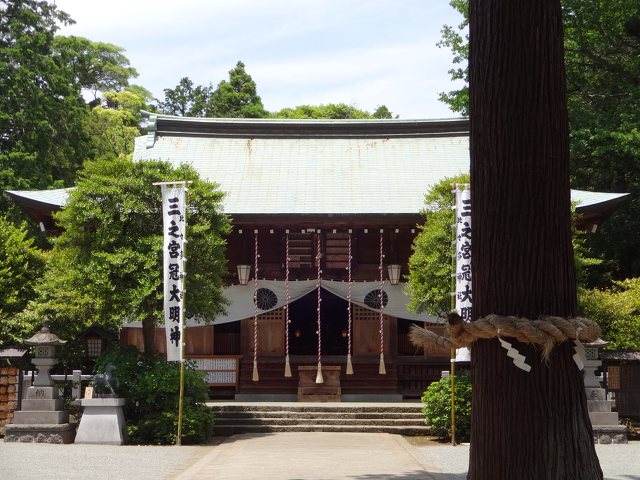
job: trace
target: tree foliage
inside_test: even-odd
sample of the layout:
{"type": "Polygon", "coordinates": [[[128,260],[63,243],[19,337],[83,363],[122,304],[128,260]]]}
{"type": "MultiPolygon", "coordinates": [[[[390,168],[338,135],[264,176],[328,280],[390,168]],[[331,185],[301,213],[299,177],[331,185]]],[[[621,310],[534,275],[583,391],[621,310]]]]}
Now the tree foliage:
{"type": "Polygon", "coordinates": [[[229,80],[222,80],[215,89],[210,83],[208,86],[196,85],[187,77],[182,78],[176,88],[164,90],[164,100],[158,102],[158,108],[162,113],[171,115],[199,117],[244,118],[306,119],[389,119],[393,118],[392,112],[384,105],[379,105],[373,113],[358,108],[344,103],[313,105],[301,105],[291,108],[287,107],[275,112],[270,113],[265,110],[261,100],[257,93],[257,87],[251,76],[246,72],[244,63],[239,61],[234,69],[229,71],[229,80]]]}
{"type": "MultiPolygon", "coordinates": [[[[136,348],[129,345],[106,353],[98,359],[96,369],[103,373],[108,363],[117,366],[114,375],[117,380],[114,388],[120,397],[128,399],[124,408],[129,444],[160,444],[171,445],[175,444],[177,434],[178,408],[180,385],[180,365],[176,362],[168,362],[161,356],[140,356],[136,348]]],[[[211,434],[213,423],[213,413],[204,403],[208,397],[207,387],[201,374],[188,361],[185,366],[182,437],[182,443],[187,444],[205,443],[211,434]]]]}
{"type": "MultiPolygon", "coordinates": [[[[613,272],[614,278],[621,279],[640,275],[640,258],[636,253],[640,247],[640,181],[635,173],[640,167],[640,59],[637,52],[640,48],[640,8],[636,0],[615,0],[608,2],[585,0],[562,0],[565,37],[565,61],[569,118],[571,130],[570,142],[571,156],[570,174],[572,187],[581,189],[631,193],[631,197],[616,212],[597,234],[589,237],[586,244],[594,257],[603,258],[605,266],[613,272]]],[[[451,49],[456,67],[449,72],[452,79],[468,81],[468,70],[466,64],[468,56],[468,0],[452,0],[449,4],[463,16],[459,28],[444,25],[440,45],[451,49]]],[[[460,89],[441,94],[441,100],[449,105],[452,111],[468,114],[468,88],[466,84],[460,89]]],[[[603,287],[605,283],[596,283],[592,285],[603,287]]]]}
{"type": "Polygon", "coordinates": [[[269,115],[273,118],[308,119],[388,119],[392,118],[392,114],[385,105],[378,106],[374,113],[359,109],[355,106],[342,103],[337,104],[311,105],[301,105],[291,108],[284,108],[269,115]]]}
{"type": "Polygon", "coordinates": [[[92,105],[99,103],[99,93],[109,91],[120,91],[129,85],[129,79],[137,77],[138,73],[134,68],[129,66],[129,60],[124,54],[124,49],[109,43],[95,42],[83,37],[69,36],[55,36],[53,44],[53,52],[60,60],[62,65],[69,71],[72,76],[73,83],[94,95],[92,105]]]}
{"type": "Polygon", "coordinates": [[[189,239],[189,274],[186,278],[186,307],[188,314],[208,319],[223,311],[225,303],[221,288],[225,267],[223,234],[229,231],[229,220],[221,212],[222,193],[210,182],[201,180],[193,168],[183,165],[175,168],[164,162],[132,162],[123,158],[107,161],[87,162],[65,208],[55,218],[64,231],[55,242],[49,266],[37,298],[23,315],[34,323],[45,315],[50,317],[56,332],[71,337],[81,329],[94,323],[117,329],[124,322],[142,321],[145,335],[149,335],[156,321],[162,318],[162,222],[160,189],[153,182],[179,180],[192,181],[188,195],[189,213],[187,234],[189,239]]]}
{"type": "Polygon", "coordinates": [[[455,214],[451,207],[453,206],[452,183],[469,183],[469,174],[463,174],[456,177],[445,178],[431,188],[425,197],[425,206],[421,213],[425,220],[414,240],[413,247],[413,253],[410,258],[407,291],[410,297],[409,307],[416,312],[426,312],[432,315],[443,317],[451,310],[451,293],[452,289],[451,276],[453,272],[452,265],[452,258],[454,251],[452,226],[455,221],[455,214]]]}
{"type": "MultiPolygon", "coordinates": [[[[454,270],[452,259],[455,251],[452,226],[455,222],[454,203],[452,188],[453,183],[469,183],[470,178],[467,173],[455,177],[445,178],[433,186],[425,196],[425,207],[420,211],[425,220],[420,226],[412,247],[413,252],[409,260],[409,272],[407,290],[410,297],[409,306],[413,311],[426,313],[444,318],[451,309],[451,295],[452,287],[451,276],[454,270]]],[[[579,286],[586,291],[587,287],[595,282],[594,278],[608,277],[600,259],[590,257],[590,252],[585,246],[589,234],[574,227],[580,216],[574,212],[573,247],[577,281],[579,286]]]]}
{"type": "Polygon", "coordinates": [[[453,81],[463,80],[464,84],[461,88],[448,92],[440,92],[439,97],[440,101],[448,104],[451,110],[466,116],[468,113],[469,97],[468,84],[469,80],[467,63],[469,55],[469,36],[467,31],[469,22],[469,9],[468,0],[450,0],[450,5],[462,15],[462,19],[457,28],[449,25],[444,25],[441,31],[441,41],[436,44],[441,48],[449,48],[453,54],[452,62],[455,66],[448,71],[453,81]]]}
{"type": "MultiPolygon", "coordinates": [[[[59,25],[71,23],[69,16],[58,10],[54,4],[35,0],[1,0],[0,5],[0,69],[0,111],[0,190],[14,188],[24,189],[45,188],[52,185],[70,184],[83,159],[86,142],[83,126],[87,111],[80,97],[80,88],[74,81],[69,70],[55,53],[54,37],[59,25]]],[[[0,210],[6,210],[6,203],[0,206],[0,210]]]]}
{"type": "MultiPolygon", "coordinates": [[[[120,47],[79,37],[56,36],[59,26],[74,23],[67,14],[57,9],[55,3],[38,0],[1,0],[0,5],[0,98],[0,189],[42,189],[72,185],[84,160],[103,153],[94,143],[104,143],[114,140],[113,131],[103,136],[113,125],[113,115],[89,109],[101,103],[98,94],[108,90],[121,91],[127,87],[129,79],[137,75],[120,47]],[[88,104],[83,100],[82,92],[92,92],[93,100],[88,104]]],[[[10,206],[3,197],[0,201],[0,212],[6,212],[10,206]]]]}
{"type": "Polygon", "coordinates": [[[267,114],[262,103],[260,96],[257,95],[257,87],[251,76],[246,72],[244,62],[238,61],[235,67],[229,71],[229,81],[222,80],[211,94],[206,109],[206,116],[212,117],[235,118],[264,118],[267,114]]]}
{"type": "Polygon", "coordinates": [[[23,310],[29,301],[35,297],[35,286],[43,274],[45,261],[43,253],[33,246],[33,240],[27,237],[27,231],[24,225],[17,227],[0,215],[0,299],[0,345],[5,344],[19,343],[24,337],[24,324],[16,321],[14,316],[23,310]]]}
{"type": "Polygon", "coordinates": [[[564,0],[565,45],[569,112],[572,131],[571,143],[572,153],[572,184],[578,188],[631,193],[631,197],[618,210],[610,221],[603,225],[598,235],[591,237],[588,244],[595,255],[605,258],[617,279],[640,275],[640,259],[637,254],[640,243],[640,179],[634,174],[640,167],[640,22],[640,5],[635,0],[615,0],[604,2],[577,0],[564,0]]]}
{"type": "Polygon", "coordinates": [[[173,89],[168,88],[164,89],[164,101],[159,102],[159,108],[162,113],[170,115],[194,117],[200,117],[205,116],[206,109],[211,93],[211,86],[194,85],[193,81],[187,77],[183,77],[173,89]]]}
{"type": "MultiPolygon", "coordinates": [[[[446,377],[431,383],[421,398],[423,405],[422,412],[425,418],[425,423],[431,427],[434,434],[443,439],[449,440],[451,436],[451,377],[446,377]]],[[[461,443],[470,441],[471,427],[472,389],[470,374],[466,369],[455,374],[455,426],[456,440],[461,443]]]]}
{"type": "Polygon", "coordinates": [[[246,72],[244,62],[238,61],[236,67],[229,71],[229,80],[221,80],[215,90],[211,83],[207,86],[195,85],[192,80],[187,77],[183,77],[174,89],[164,89],[164,100],[158,103],[159,109],[162,113],[179,116],[235,118],[261,118],[267,116],[260,98],[257,94],[257,87],[251,76],[246,72]]]}
{"type": "Polygon", "coordinates": [[[640,278],[633,278],[622,281],[615,281],[611,287],[604,290],[593,289],[589,290],[584,289],[579,292],[580,307],[582,315],[598,322],[603,332],[602,337],[609,342],[608,349],[623,349],[640,350],[640,338],[638,334],[640,330],[640,278]]]}
{"type": "Polygon", "coordinates": [[[149,108],[142,93],[137,89],[127,89],[123,91],[107,91],[103,93],[102,104],[93,107],[86,123],[86,127],[90,140],[91,150],[89,159],[111,159],[129,155],[133,153],[135,138],[141,134],[140,124],[141,122],[140,111],[149,108]]]}

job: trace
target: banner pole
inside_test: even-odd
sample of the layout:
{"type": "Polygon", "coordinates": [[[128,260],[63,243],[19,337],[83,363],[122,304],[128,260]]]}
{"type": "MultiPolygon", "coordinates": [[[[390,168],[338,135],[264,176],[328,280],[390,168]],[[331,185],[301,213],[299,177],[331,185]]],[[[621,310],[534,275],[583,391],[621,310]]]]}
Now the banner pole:
{"type": "MultiPolygon", "coordinates": [[[[456,350],[453,346],[450,351],[450,360],[451,404],[451,442],[452,446],[456,446],[455,433],[455,368],[456,350]]],[[[456,306],[455,291],[456,293],[456,281],[455,277],[456,271],[456,260],[457,262],[455,251],[452,260],[452,291],[455,294],[451,296],[451,310],[455,310],[456,306]]],[[[457,233],[456,228],[452,228],[452,244],[456,246],[457,233]]],[[[456,199],[458,184],[454,182],[453,187],[454,206],[456,203],[456,199]]],[[[454,222],[455,220],[455,212],[454,214],[454,222]]]]}
{"type": "MultiPolygon", "coordinates": [[[[187,202],[187,194],[188,190],[187,186],[193,182],[189,181],[174,181],[172,182],[156,182],[152,185],[163,187],[163,216],[164,214],[164,187],[182,185],[184,192],[184,203],[181,221],[182,225],[182,233],[181,258],[182,264],[180,282],[180,288],[179,327],[176,327],[176,340],[179,341],[179,359],[180,365],[178,411],[176,445],[181,446],[183,414],[184,386],[185,368],[185,346],[186,324],[185,320],[186,266],[187,261],[186,252],[187,202]]],[[[179,231],[172,220],[173,228],[177,230],[172,232],[172,236],[177,237],[179,231]]],[[[165,325],[167,324],[166,299],[166,289],[165,292],[165,325]]],[[[167,279],[165,277],[165,289],[167,279]]],[[[169,336],[169,330],[166,335],[169,336]]],[[[165,251],[162,255],[166,255],[165,251]]]]}
{"type": "Polygon", "coordinates": [[[182,309],[180,317],[183,335],[181,336],[180,373],[179,398],[178,409],[178,420],[176,444],[177,446],[181,445],[183,414],[184,385],[185,363],[185,345],[186,329],[185,314],[186,310],[185,305],[186,285],[187,241],[186,242],[187,224],[187,220],[188,190],[187,186],[190,182],[185,183],[184,222],[184,233],[185,237],[183,245],[183,257],[182,261],[183,265],[182,269],[183,273],[181,281],[183,294],[182,309]]]}

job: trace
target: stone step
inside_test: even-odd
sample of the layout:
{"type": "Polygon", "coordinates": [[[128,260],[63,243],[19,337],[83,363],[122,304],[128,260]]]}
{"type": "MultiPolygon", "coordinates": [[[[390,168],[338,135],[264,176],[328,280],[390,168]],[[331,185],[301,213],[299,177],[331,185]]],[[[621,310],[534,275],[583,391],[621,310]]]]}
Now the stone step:
{"type": "Polygon", "coordinates": [[[422,406],[418,405],[406,406],[350,406],[337,403],[326,404],[300,405],[292,401],[291,405],[271,404],[243,404],[237,405],[229,404],[221,405],[209,404],[209,407],[215,412],[250,412],[254,411],[269,412],[277,412],[281,411],[294,412],[330,412],[353,413],[421,413],[422,406]]]}
{"type": "Polygon", "coordinates": [[[214,410],[216,418],[281,418],[284,416],[291,418],[325,418],[348,419],[409,419],[422,420],[425,416],[419,412],[412,412],[408,413],[402,412],[342,412],[320,411],[313,411],[303,412],[278,410],[280,411],[264,411],[260,410],[250,411],[240,411],[236,412],[230,411],[218,411],[214,410]]]}
{"type": "Polygon", "coordinates": [[[225,418],[215,417],[215,426],[232,425],[314,425],[318,424],[329,425],[344,425],[355,426],[359,425],[366,426],[424,426],[424,421],[420,419],[364,419],[324,418],[290,418],[286,417],[272,418],[225,418]]]}
{"type": "Polygon", "coordinates": [[[412,436],[432,435],[430,427],[426,426],[415,427],[374,425],[328,425],[316,424],[314,425],[233,425],[215,426],[214,431],[215,435],[226,436],[244,433],[262,433],[285,432],[338,432],[361,433],[385,433],[412,436]]]}
{"type": "Polygon", "coordinates": [[[422,407],[421,403],[405,404],[388,403],[384,404],[314,403],[292,403],[249,403],[209,404],[215,415],[215,424],[214,431],[216,435],[229,435],[241,433],[298,432],[357,432],[388,433],[406,435],[431,435],[431,429],[424,424],[424,417],[421,411],[422,407]]]}

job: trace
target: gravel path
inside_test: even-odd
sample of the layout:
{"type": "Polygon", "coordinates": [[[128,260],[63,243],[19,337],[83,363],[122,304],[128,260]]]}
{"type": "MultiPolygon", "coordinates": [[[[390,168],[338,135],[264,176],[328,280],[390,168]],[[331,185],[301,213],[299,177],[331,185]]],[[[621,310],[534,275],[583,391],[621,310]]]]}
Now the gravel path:
{"type": "MultiPolygon", "coordinates": [[[[454,447],[423,440],[406,437],[409,442],[416,448],[422,458],[425,458],[444,473],[436,474],[437,480],[465,480],[468,466],[469,445],[459,445],[454,447]]],[[[635,441],[621,445],[596,445],[596,450],[604,475],[605,480],[640,480],[640,442],[635,441]]]]}
{"type": "MultiPolygon", "coordinates": [[[[468,445],[451,446],[439,444],[420,437],[397,437],[398,441],[385,447],[391,450],[396,447],[412,456],[423,469],[424,475],[406,457],[403,476],[383,474],[384,468],[393,468],[399,472],[403,470],[374,449],[367,441],[375,441],[377,446],[382,448],[381,437],[374,434],[357,434],[347,442],[346,434],[336,434],[338,441],[327,435],[326,444],[313,446],[320,437],[313,433],[299,439],[298,444],[287,442],[286,434],[271,434],[268,444],[259,444],[254,437],[235,436],[227,440],[232,444],[221,445],[169,447],[165,446],[125,446],[65,445],[5,443],[0,440],[0,478],[10,480],[84,480],[88,478],[104,478],[110,480],[172,480],[178,478],[199,478],[190,474],[194,465],[214,465],[217,469],[223,458],[231,465],[236,465],[234,455],[246,455],[248,450],[257,458],[264,454],[264,465],[282,462],[294,451],[299,465],[308,465],[308,470],[297,471],[295,477],[287,477],[284,470],[280,470],[281,476],[268,478],[329,478],[388,479],[392,478],[411,479],[466,480],[469,449],[468,445]],[[335,467],[329,476],[318,475],[318,471],[327,472],[326,468],[317,468],[325,461],[334,461],[340,457],[340,462],[332,464],[347,467],[352,462],[358,472],[356,476],[334,475],[342,472],[335,467]],[[371,440],[357,435],[372,435],[371,440]],[[369,467],[364,462],[368,457],[369,467]]],[[[597,445],[596,448],[606,480],[640,480],[640,442],[636,441],[625,445],[597,445]]],[[[241,467],[234,478],[252,480],[256,471],[248,472],[253,476],[245,477],[241,467]]]]}
{"type": "Polygon", "coordinates": [[[183,471],[186,466],[196,461],[214,447],[192,446],[106,446],[73,444],[65,445],[43,444],[6,443],[0,441],[0,478],[8,480],[84,480],[92,478],[101,478],[111,480],[160,480],[173,478],[183,471]]]}

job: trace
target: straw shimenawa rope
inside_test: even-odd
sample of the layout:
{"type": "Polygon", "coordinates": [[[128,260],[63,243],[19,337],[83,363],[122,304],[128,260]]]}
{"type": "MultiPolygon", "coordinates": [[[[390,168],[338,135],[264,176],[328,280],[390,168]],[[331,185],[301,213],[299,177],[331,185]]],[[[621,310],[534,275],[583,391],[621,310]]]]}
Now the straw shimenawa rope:
{"type": "Polygon", "coordinates": [[[601,334],[600,328],[594,321],[583,318],[571,318],[567,319],[553,316],[545,316],[538,320],[530,320],[513,316],[488,315],[473,322],[465,322],[457,313],[453,312],[448,315],[444,337],[417,325],[412,326],[409,335],[410,341],[416,346],[421,347],[427,344],[435,344],[449,348],[467,347],[479,339],[491,339],[499,336],[515,338],[524,343],[541,345],[543,357],[546,361],[554,346],[568,340],[577,340],[588,343],[595,341],[601,334]]]}

